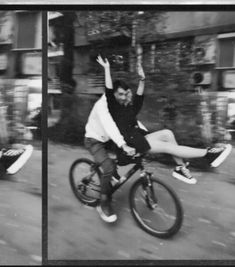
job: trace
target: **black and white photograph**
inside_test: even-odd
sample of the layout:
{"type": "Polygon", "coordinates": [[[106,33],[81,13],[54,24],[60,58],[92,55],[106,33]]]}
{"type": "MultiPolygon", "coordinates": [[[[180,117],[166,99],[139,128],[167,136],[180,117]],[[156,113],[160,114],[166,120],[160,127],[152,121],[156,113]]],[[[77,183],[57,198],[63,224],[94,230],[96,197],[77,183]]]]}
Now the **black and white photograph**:
{"type": "Polygon", "coordinates": [[[42,265],[42,259],[41,240],[42,238],[42,194],[41,190],[42,172],[41,121],[42,87],[42,11],[16,10],[0,10],[0,144],[1,148],[0,155],[0,266],[13,265],[42,265]]]}
{"type": "Polygon", "coordinates": [[[39,0],[32,4],[17,0],[13,3],[20,6],[11,6],[11,0],[2,0],[2,4],[8,4],[10,8],[0,5],[0,266],[11,266],[58,265],[65,264],[101,266],[110,265],[200,264],[231,265],[235,263],[235,167],[235,5],[208,6],[212,0],[208,0],[206,7],[184,3],[165,3],[136,0],[121,4],[114,1],[87,0],[83,1],[69,0],[65,3],[60,0],[51,0],[45,5],[39,0]]]}
{"type": "Polygon", "coordinates": [[[64,261],[83,262],[92,260],[91,264],[134,261],[139,264],[169,261],[231,261],[235,259],[235,199],[234,188],[235,184],[234,169],[235,149],[235,10],[201,10],[191,9],[174,10],[157,6],[109,7],[78,8],[48,10],[48,56],[47,127],[48,140],[47,259],[49,263],[64,261]]]}

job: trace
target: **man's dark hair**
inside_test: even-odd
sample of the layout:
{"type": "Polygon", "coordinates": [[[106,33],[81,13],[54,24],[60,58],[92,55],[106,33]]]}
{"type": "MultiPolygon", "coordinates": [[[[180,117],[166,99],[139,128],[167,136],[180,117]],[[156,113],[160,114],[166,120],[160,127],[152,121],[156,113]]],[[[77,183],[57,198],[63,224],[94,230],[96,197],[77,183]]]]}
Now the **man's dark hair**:
{"type": "Polygon", "coordinates": [[[117,81],[114,81],[113,85],[113,89],[115,93],[119,87],[120,87],[126,91],[127,90],[130,88],[124,81],[120,80],[115,80],[117,81]]]}

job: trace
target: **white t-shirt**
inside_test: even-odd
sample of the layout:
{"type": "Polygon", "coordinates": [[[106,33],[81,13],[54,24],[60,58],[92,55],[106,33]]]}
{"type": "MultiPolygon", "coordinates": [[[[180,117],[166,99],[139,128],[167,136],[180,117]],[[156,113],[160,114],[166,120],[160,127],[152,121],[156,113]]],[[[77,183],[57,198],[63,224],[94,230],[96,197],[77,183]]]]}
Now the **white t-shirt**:
{"type": "Polygon", "coordinates": [[[112,116],[109,112],[107,104],[107,100],[105,94],[103,94],[100,99],[96,102],[88,118],[88,121],[86,125],[85,130],[86,130],[85,137],[92,138],[93,138],[101,142],[106,142],[110,140],[110,139],[120,147],[126,143],[118,128],[113,120],[112,116]]]}

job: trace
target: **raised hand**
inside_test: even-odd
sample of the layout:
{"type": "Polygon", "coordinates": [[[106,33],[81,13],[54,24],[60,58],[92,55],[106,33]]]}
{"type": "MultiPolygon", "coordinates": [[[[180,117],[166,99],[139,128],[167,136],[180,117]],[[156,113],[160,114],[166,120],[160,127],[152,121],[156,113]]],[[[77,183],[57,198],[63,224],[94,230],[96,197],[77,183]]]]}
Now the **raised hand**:
{"type": "Polygon", "coordinates": [[[110,66],[109,62],[107,58],[106,57],[104,61],[103,58],[99,55],[96,60],[101,66],[105,68],[109,68],[110,66]]]}
{"type": "Polygon", "coordinates": [[[145,79],[145,74],[143,69],[141,63],[137,63],[137,73],[142,81],[143,80],[145,79]]]}

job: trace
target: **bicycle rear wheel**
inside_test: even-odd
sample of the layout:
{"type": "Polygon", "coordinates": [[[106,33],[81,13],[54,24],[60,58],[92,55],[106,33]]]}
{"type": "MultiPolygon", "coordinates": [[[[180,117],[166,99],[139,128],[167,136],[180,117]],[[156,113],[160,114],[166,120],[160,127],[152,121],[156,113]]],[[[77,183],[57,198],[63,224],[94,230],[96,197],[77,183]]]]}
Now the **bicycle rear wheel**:
{"type": "Polygon", "coordinates": [[[168,238],[174,235],[178,232],[181,227],[183,220],[183,211],[181,203],[179,199],[173,190],[167,185],[161,181],[156,178],[150,177],[151,184],[147,183],[146,178],[141,178],[135,182],[130,190],[130,198],[129,196],[131,212],[133,216],[140,227],[147,232],[152,235],[161,238],[168,238]]]}
{"type": "Polygon", "coordinates": [[[71,166],[69,173],[69,178],[71,187],[73,191],[73,192],[78,199],[78,200],[87,205],[91,206],[95,206],[98,204],[100,197],[100,178],[101,174],[99,169],[97,165],[92,161],[88,159],[84,158],[83,158],[76,160],[71,166]]]}

